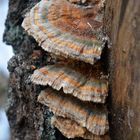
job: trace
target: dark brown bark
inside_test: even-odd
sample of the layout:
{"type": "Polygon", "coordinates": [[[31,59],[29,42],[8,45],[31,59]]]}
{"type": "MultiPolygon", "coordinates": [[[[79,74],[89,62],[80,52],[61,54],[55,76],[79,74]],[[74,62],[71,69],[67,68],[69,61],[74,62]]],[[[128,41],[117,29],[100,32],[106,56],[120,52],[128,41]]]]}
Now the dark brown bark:
{"type": "MultiPolygon", "coordinates": [[[[108,107],[110,110],[110,132],[112,140],[138,140],[140,135],[140,98],[139,94],[140,90],[140,54],[140,27],[139,29],[140,21],[139,17],[140,15],[140,1],[138,0],[107,0],[106,9],[106,17],[105,21],[106,29],[107,34],[110,36],[112,44],[112,51],[110,59],[111,83],[111,87],[110,96],[108,102],[108,107]]],[[[49,55],[42,50],[38,46],[34,39],[30,37],[25,33],[21,27],[24,15],[38,0],[10,0],[8,17],[6,23],[6,29],[4,37],[4,41],[8,44],[12,45],[15,55],[9,62],[9,66],[8,67],[10,72],[9,89],[10,103],[10,107],[8,111],[8,115],[10,122],[11,130],[13,139],[26,140],[50,140],[54,139],[61,140],[65,139],[59,132],[55,133],[55,138],[54,135],[54,128],[51,127],[49,121],[51,114],[47,108],[37,103],[36,98],[40,91],[44,87],[37,86],[33,86],[30,81],[29,78],[33,71],[32,66],[39,67],[44,66],[49,60],[49,55]],[[41,55],[37,58],[33,60],[32,55],[34,50],[39,51],[41,55]]],[[[108,62],[105,60],[106,64],[108,62]]]]}
{"type": "Polygon", "coordinates": [[[112,95],[111,95],[109,108],[111,109],[110,126],[110,130],[111,136],[113,140],[140,140],[140,94],[139,96],[140,90],[140,25],[140,0],[124,0],[120,1],[116,0],[108,0],[106,10],[106,15],[109,26],[107,26],[107,30],[110,36],[112,43],[112,47],[111,68],[112,73],[111,77],[112,89],[112,95]]]}
{"type": "Polygon", "coordinates": [[[29,78],[33,71],[32,66],[39,67],[45,63],[46,63],[48,56],[48,54],[44,55],[44,51],[41,50],[38,46],[34,39],[27,35],[23,30],[21,26],[22,20],[23,22],[24,15],[34,4],[40,0],[33,1],[31,0],[10,0],[9,3],[9,8],[8,15],[6,23],[6,28],[4,36],[4,40],[7,44],[12,45],[13,49],[15,53],[15,56],[9,61],[8,68],[10,72],[9,87],[9,92],[10,106],[7,113],[10,123],[12,140],[39,140],[44,139],[51,140],[55,139],[55,135],[54,134],[55,130],[51,127],[49,119],[50,119],[51,114],[48,110],[48,108],[43,106],[38,103],[37,102],[37,95],[38,95],[40,91],[40,87],[39,86],[35,86],[30,82],[29,78]],[[40,56],[34,59],[32,57],[33,52],[34,54],[34,50],[38,51],[40,54],[40,56]]]}

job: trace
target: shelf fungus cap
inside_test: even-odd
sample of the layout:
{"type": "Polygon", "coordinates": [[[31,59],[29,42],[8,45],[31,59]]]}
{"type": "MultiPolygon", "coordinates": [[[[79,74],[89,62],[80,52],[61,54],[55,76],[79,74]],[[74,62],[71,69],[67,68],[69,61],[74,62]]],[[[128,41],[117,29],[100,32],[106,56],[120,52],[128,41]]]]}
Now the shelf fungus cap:
{"type": "Polygon", "coordinates": [[[57,128],[62,134],[68,138],[74,138],[79,137],[90,140],[109,140],[108,134],[107,134],[103,136],[99,136],[95,135],[90,132],[85,128],[79,125],[79,124],[72,120],[67,118],[65,118],[58,116],[53,116],[51,119],[51,124],[57,128]]]}
{"type": "Polygon", "coordinates": [[[63,93],[49,88],[41,92],[38,98],[38,101],[43,104],[48,106],[51,112],[52,111],[55,115],[60,116],[66,118],[68,118],[77,122],[80,126],[84,127],[90,132],[96,135],[103,135],[107,133],[109,128],[108,121],[108,117],[107,112],[105,106],[99,105],[99,106],[91,104],[92,103],[87,102],[83,102],[71,96],[66,95],[63,93]]]}
{"type": "Polygon", "coordinates": [[[101,79],[96,79],[96,77],[88,78],[83,74],[82,74],[79,72],[65,66],[57,65],[49,65],[39,69],[35,70],[32,76],[31,77],[31,81],[36,84],[44,85],[48,85],[57,90],[63,89],[64,93],[69,94],[78,98],[81,100],[85,101],[89,101],[99,103],[105,103],[106,98],[108,94],[108,84],[107,80],[101,79]]]}
{"type": "Polygon", "coordinates": [[[51,53],[68,58],[74,59],[86,62],[87,63],[94,64],[96,60],[100,59],[101,54],[104,47],[104,43],[103,41],[104,37],[103,32],[103,15],[104,11],[101,5],[103,0],[98,0],[98,2],[94,3],[89,6],[76,6],[72,4],[66,0],[43,0],[40,2],[34,7],[31,10],[26,16],[22,24],[22,25],[27,32],[34,37],[41,47],[45,50],[51,53]]]}
{"type": "Polygon", "coordinates": [[[80,126],[76,123],[73,121],[69,119],[63,118],[64,117],[53,116],[51,119],[51,124],[53,125],[61,131],[63,135],[64,134],[67,138],[71,138],[80,137],[84,135],[86,131],[86,129],[80,126]]]}

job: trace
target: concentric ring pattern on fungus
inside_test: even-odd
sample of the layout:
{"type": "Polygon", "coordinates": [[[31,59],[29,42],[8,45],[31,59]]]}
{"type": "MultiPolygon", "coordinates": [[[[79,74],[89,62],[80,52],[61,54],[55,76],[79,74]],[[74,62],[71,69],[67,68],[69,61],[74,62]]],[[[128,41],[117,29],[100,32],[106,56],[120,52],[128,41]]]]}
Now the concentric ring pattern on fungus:
{"type": "Polygon", "coordinates": [[[62,62],[61,64],[56,60],[54,64],[46,64],[44,67],[36,69],[31,76],[31,81],[35,84],[45,86],[46,90],[42,90],[38,97],[38,102],[49,107],[49,110],[53,112],[54,115],[51,119],[51,124],[58,129],[65,137],[70,138],[80,137],[84,139],[95,140],[109,140],[108,130],[109,132],[108,114],[107,109],[105,104],[108,93],[108,78],[102,74],[104,69],[100,69],[102,62],[101,56],[105,46],[103,29],[104,9],[105,0],[42,0],[32,8],[26,15],[24,20],[22,24],[23,28],[27,31],[29,35],[33,36],[40,46],[46,51],[56,58],[62,58],[62,62]],[[72,63],[67,63],[70,61],[72,63]]]}
{"type": "Polygon", "coordinates": [[[24,20],[22,25],[28,33],[34,37],[42,48],[47,51],[54,54],[62,56],[68,58],[72,58],[78,60],[83,61],[87,63],[93,64],[99,59],[100,59],[101,54],[104,47],[104,44],[102,40],[103,38],[103,33],[102,29],[103,23],[103,9],[100,5],[100,1],[96,4],[94,4],[87,8],[83,7],[82,8],[74,5],[70,3],[65,0],[43,0],[35,6],[31,10],[26,16],[24,20]]]}

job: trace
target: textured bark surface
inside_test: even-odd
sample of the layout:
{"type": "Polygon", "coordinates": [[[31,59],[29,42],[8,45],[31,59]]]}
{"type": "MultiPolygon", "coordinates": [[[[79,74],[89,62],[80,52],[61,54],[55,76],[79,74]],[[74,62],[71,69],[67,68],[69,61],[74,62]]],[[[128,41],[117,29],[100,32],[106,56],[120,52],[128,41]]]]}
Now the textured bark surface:
{"type": "MultiPolygon", "coordinates": [[[[8,68],[10,72],[9,87],[9,92],[10,100],[8,112],[8,116],[10,123],[12,136],[12,140],[54,140],[52,139],[62,140],[67,139],[61,135],[60,132],[56,131],[51,127],[50,122],[50,116],[52,115],[48,110],[48,108],[43,106],[37,102],[37,97],[40,91],[44,88],[40,86],[35,86],[30,82],[30,77],[33,72],[34,68],[39,68],[53,61],[49,55],[39,47],[35,40],[26,33],[21,26],[24,16],[39,0],[9,0],[9,10],[7,19],[6,24],[6,28],[4,36],[4,41],[8,44],[12,46],[15,54],[15,56],[9,61],[8,68]]],[[[78,140],[78,138],[75,139],[78,140]]]]}
{"type": "MultiPolygon", "coordinates": [[[[16,55],[9,61],[8,68],[10,72],[9,87],[9,92],[10,100],[8,112],[8,116],[10,123],[12,136],[12,140],[47,140],[51,140],[55,139],[54,130],[50,125],[50,118],[51,114],[46,107],[42,106],[41,104],[37,103],[37,96],[40,91],[40,87],[32,85],[29,79],[30,75],[33,71],[34,67],[39,67],[47,63],[48,59],[48,54],[44,55],[45,52],[40,49],[34,39],[27,35],[23,30],[21,26],[23,19],[24,15],[34,4],[40,0],[9,0],[9,10],[7,19],[6,24],[6,28],[4,36],[4,40],[7,44],[12,45],[13,49],[16,55]],[[34,56],[34,54],[39,54],[39,56],[34,56]]],[[[61,135],[58,136],[62,139],[61,135]]]]}
{"type": "MultiPolygon", "coordinates": [[[[106,9],[106,31],[110,37],[112,41],[113,45],[112,50],[112,55],[110,64],[111,74],[111,93],[112,93],[108,101],[108,107],[110,110],[110,132],[112,140],[138,140],[140,135],[140,116],[139,112],[140,108],[140,98],[139,94],[140,86],[139,88],[140,83],[139,79],[140,75],[140,61],[140,41],[140,30],[139,28],[140,22],[138,18],[140,15],[139,10],[140,4],[140,0],[132,0],[134,1],[126,0],[121,1],[115,0],[107,0],[106,9]]],[[[47,108],[37,103],[37,97],[42,87],[38,86],[33,86],[29,79],[30,75],[32,74],[35,67],[41,67],[50,62],[50,58],[48,54],[41,49],[35,41],[35,40],[26,34],[21,27],[21,23],[26,12],[34,5],[40,0],[10,0],[9,5],[9,11],[6,23],[6,28],[4,38],[4,40],[7,44],[12,45],[15,55],[9,62],[8,66],[10,73],[9,87],[10,105],[8,112],[13,140],[51,140],[55,139],[60,140],[66,139],[58,132],[54,134],[54,129],[50,125],[50,118],[51,114],[47,108]],[[33,54],[38,54],[37,56],[33,54]]]]}
{"type": "Polygon", "coordinates": [[[106,17],[108,18],[105,20],[109,23],[107,27],[108,34],[109,34],[112,41],[113,46],[112,46],[111,69],[112,73],[111,77],[112,89],[112,93],[109,106],[111,112],[110,119],[110,130],[111,136],[113,140],[139,140],[140,138],[140,96],[139,97],[140,89],[140,25],[140,0],[124,0],[120,1],[116,0],[108,0],[106,10],[106,17]]]}

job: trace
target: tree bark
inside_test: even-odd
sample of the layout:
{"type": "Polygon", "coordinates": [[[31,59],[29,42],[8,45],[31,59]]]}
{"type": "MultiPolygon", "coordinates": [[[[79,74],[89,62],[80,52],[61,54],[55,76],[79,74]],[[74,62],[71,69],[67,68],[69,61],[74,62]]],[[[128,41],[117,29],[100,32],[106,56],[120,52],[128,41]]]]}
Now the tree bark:
{"type": "Polygon", "coordinates": [[[33,38],[32,38],[25,33],[21,26],[25,13],[31,9],[31,7],[35,5],[40,0],[9,0],[9,9],[7,18],[6,23],[6,28],[4,36],[4,40],[7,44],[12,46],[15,54],[11,59],[8,64],[8,68],[10,72],[9,85],[9,108],[7,113],[10,123],[12,140],[49,140],[60,139],[65,139],[59,132],[55,133],[55,129],[50,125],[50,117],[53,115],[49,112],[48,108],[43,106],[37,102],[37,97],[40,91],[41,86],[35,86],[29,81],[30,76],[33,72],[33,67],[39,67],[44,66],[45,61],[49,61],[47,53],[44,55],[45,52],[38,47],[38,45],[33,38]],[[33,59],[34,52],[40,55],[33,59]]]}
{"type": "Polygon", "coordinates": [[[109,23],[106,28],[111,39],[112,43],[112,49],[110,65],[111,75],[111,94],[109,107],[111,112],[110,119],[110,132],[112,140],[139,140],[140,134],[140,95],[139,97],[140,89],[140,25],[140,0],[124,0],[120,1],[116,0],[108,0],[106,10],[106,21],[109,23]]]}
{"type": "MultiPolygon", "coordinates": [[[[140,106],[140,98],[139,94],[140,90],[140,54],[140,27],[139,29],[140,21],[139,17],[140,15],[139,9],[140,5],[140,0],[121,0],[123,1],[115,0],[107,0],[106,6],[105,19],[105,26],[106,32],[109,36],[111,40],[112,44],[110,62],[110,69],[111,75],[110,82],[111,84],[108,102],[108,107],[110,111],[110,115],[109,119],[110,123],[110,134],[112,140],[138,140],[140,135],[140,112],[139,114],[140,106]]],[[[49,55],[40,48],[33,38],[27,35],[23,30],[21,26],[25,13],[30,10],[33,5],[34,5],[41,0],[9,0],[9,10],[7,19],[6,24],[6,28],[4,36],[4,40],[7,44],[12,45],[15,55],[9,62],[8,66],[10,73],[9,86],[10,106],[8,111],[8,115],[10,122],[12,137],[13,140],[51,140],[55,139],[60,140],[66,139],[57,131],[50,125],[50,118],[51,114],[47,108],[37,103],[37,97],[42,87],[32,85],[29,79],[30,76],[33,72],[33,67],[39,67],[43,66],[47,63],[51,63],[49,55]],[[35,58],[32,57],[36,53],[40,55],[35,58]]]]}

